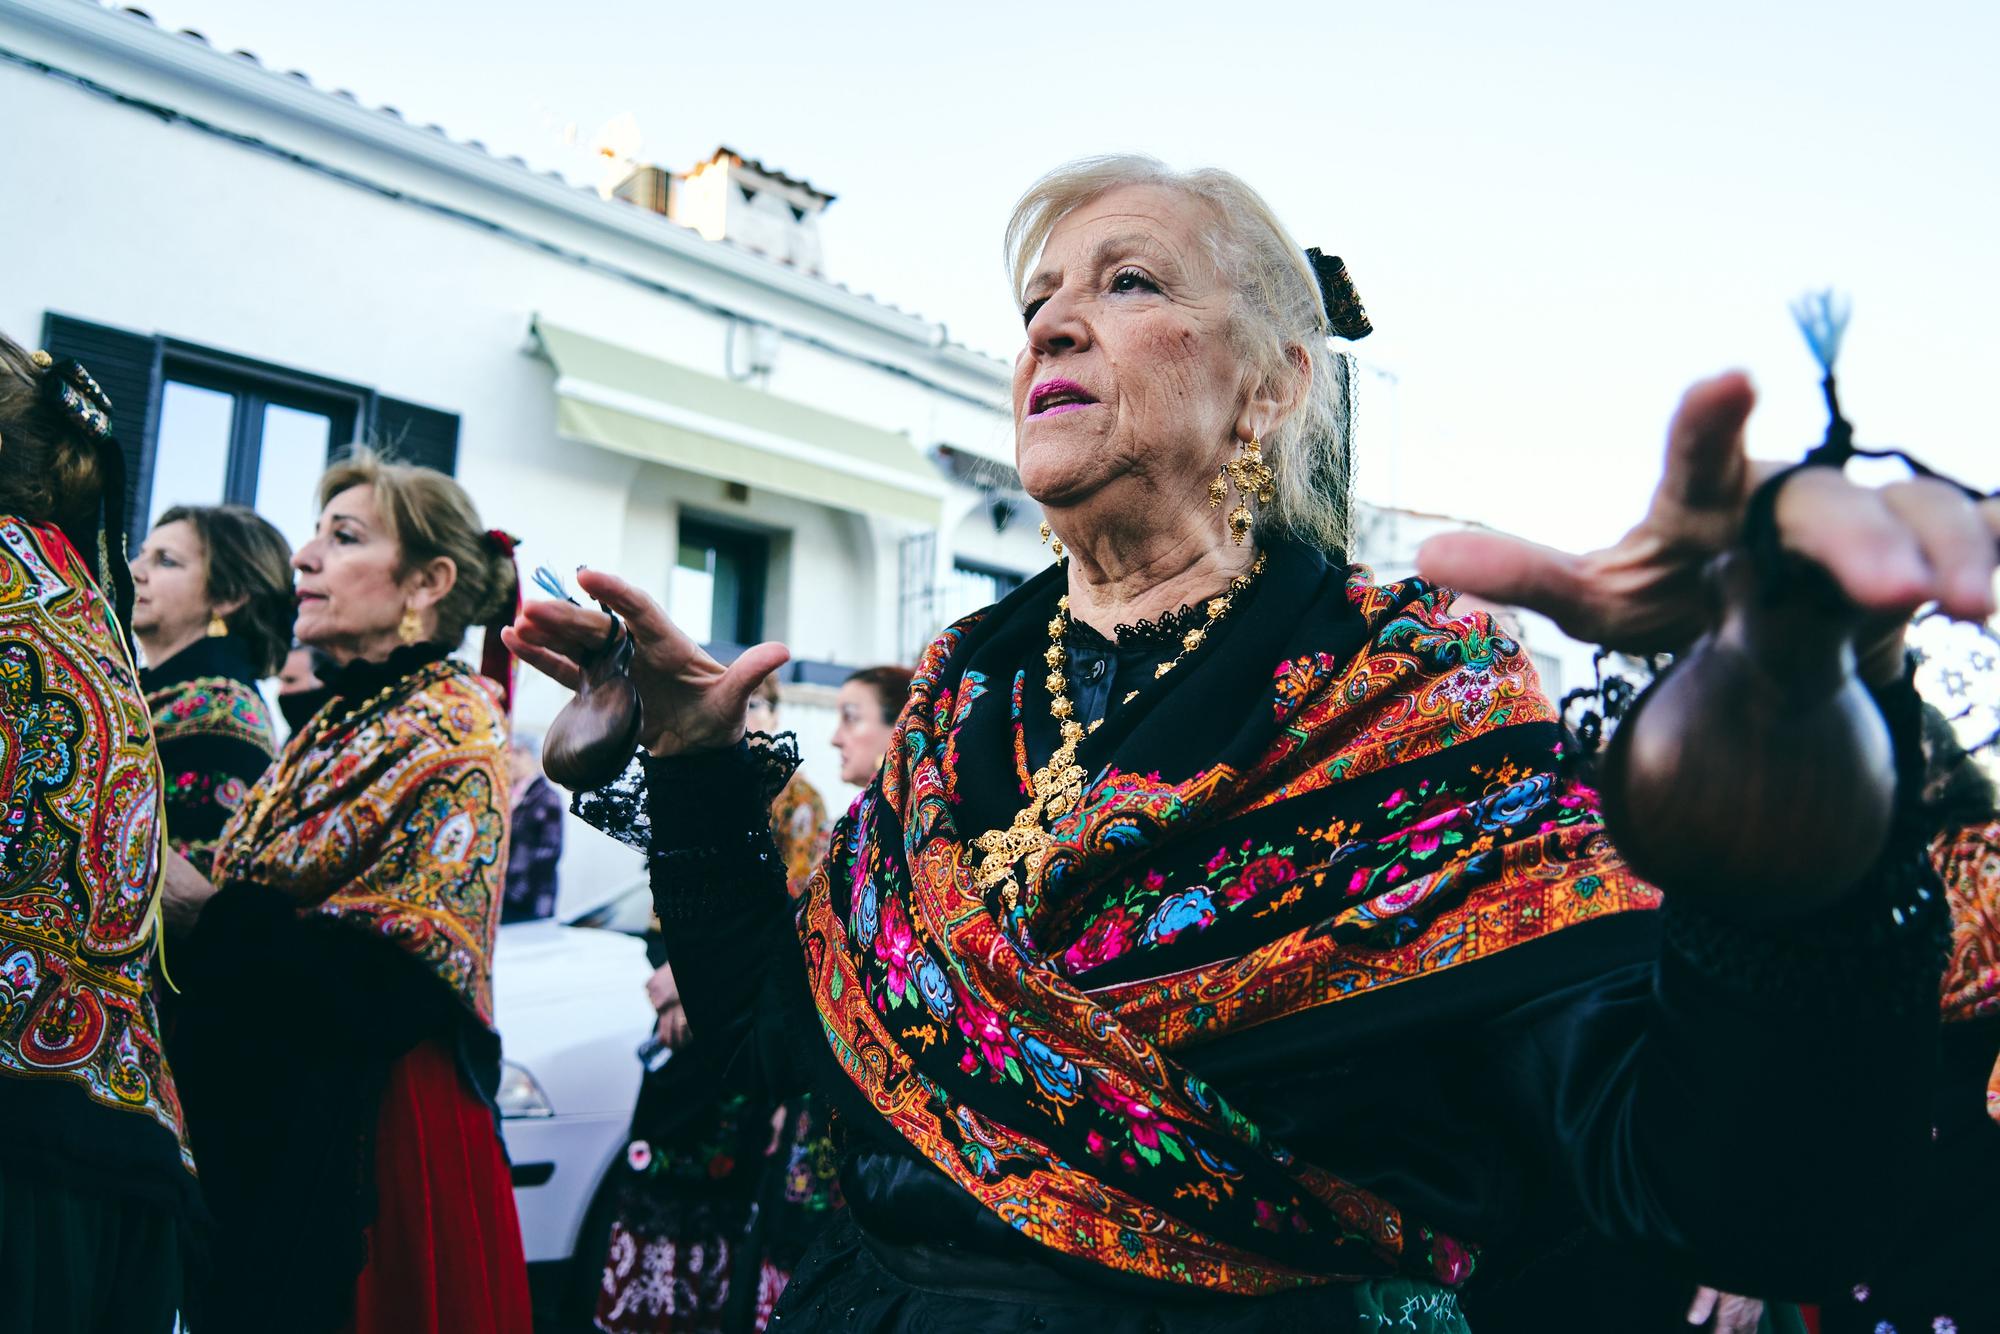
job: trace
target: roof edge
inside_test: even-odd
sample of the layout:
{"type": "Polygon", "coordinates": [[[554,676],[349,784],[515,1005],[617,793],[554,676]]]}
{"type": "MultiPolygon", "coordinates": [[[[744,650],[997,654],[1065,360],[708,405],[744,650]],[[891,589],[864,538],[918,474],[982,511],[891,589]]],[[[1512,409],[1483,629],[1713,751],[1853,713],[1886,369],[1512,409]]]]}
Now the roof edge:
{"type": "Polygon", "coordinates": [[[1004,388],[1011,375],[1002,361],[951,341],[944,324],[899,311],[838,286],[737,249],[709,241],[656,215],[601,199],[553,174],[539,174],[523,163],[491,157],[482,146],[458,142],[263,66],[92,0],[11,0],[5,14],[15,22],[149,71],[195,84],[243,105],[343,137],[446,176],[504,194],[617,237],[647,245],[715,273],[824,310],[863,327],[894,338],[951,369],[1004,388]]]}

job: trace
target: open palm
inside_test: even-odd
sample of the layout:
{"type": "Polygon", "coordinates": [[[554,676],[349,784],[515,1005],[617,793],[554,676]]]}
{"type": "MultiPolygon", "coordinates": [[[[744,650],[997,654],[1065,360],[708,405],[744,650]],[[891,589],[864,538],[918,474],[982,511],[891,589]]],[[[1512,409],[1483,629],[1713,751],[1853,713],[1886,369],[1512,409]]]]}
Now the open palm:
{"type": "MultiPolygon", "coordinates": [[[[745,703],[760,681],[786,662],[790,654],[783,644],[766,643],[751,647],[726,668],[678,628],[654,600],[617,576],[585,569],[577,577],[583,590],[625,621],[634,642],[630,675],[639,692],[643,715],[640,743],[657,756],[719,749],[735,743],[744,733],[745,703]]],[[[604,612],[560,601],[527,602],[515,624],[502,632],[507,646],[525,662],[573,690],[582,680],[581,665],[604,644],[611,625],[604,612]]]]}

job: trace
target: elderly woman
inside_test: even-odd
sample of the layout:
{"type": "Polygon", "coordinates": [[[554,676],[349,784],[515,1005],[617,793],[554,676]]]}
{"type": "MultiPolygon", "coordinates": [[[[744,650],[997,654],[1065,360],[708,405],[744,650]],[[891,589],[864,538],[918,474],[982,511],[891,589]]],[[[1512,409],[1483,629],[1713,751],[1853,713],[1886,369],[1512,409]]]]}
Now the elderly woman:
{"type": "Polygon", "coordinates": [[[215,838],[274,757],[278,746],[272,717],[256,683],[279,672],[291,638],[294,608],[289,545],[275,528],[245,506],[173,507],[161,515],[132,565],[135,590],[132,629],[148,663],[142,678],[167,779],[167,824],[174,849],[205,874],[211,865],[215,838]]]}
{"type": "MultiPolygon", "coordinates": [[[[1521,647],[1424,580],[1384,586],[1343,560],[1342,393],[1317,274],[1259,197],[1226,172],[1173,173],[1148,160],[1106,159],[1063,168],[1029,189],[1009,230],[1026,337],[1013,380],[1019,472],[1066,549],[1055,568],[945,632],[926,653],[882,772],[842,821],[795,917],[759,826],[794,757],[742,728],[742,699],[785,653],[767,644],[718,666],[624,581],[586,574],[583,586],[629,624],[645,718],[641,764],[656,897],[689,1020],[717,1080],[821,1090],[842,1129],[849,1222],[825,1233],[785,1294],[780,1329],[1464,1329],[1457,1297],[1484,1245],[1499,1264],[1585,1229],[1659,1252],[1735,1291],[1808,1292],[1865,1246],[1927,1131],[1922,1099],[1934,1036],[1941,895],[1902,905],[1922,844],[1906,831],[1828,907],[1769,921],[1658,893],[1627,870],[1604,830],[1596,795],[1556,768],[1561,732],[1521,647]]],[[[1434,575],[1623,647],[1687,641],[1705,619],[1698,571],[1738,533],[1756,473],[1740,452],[1750,387],[1734,375],[1692,389],[1672,427],[1665,480],[1644,522],[1612,550],[1577,559],[1493,536],[1456,538],[1425,553],[1434,575]]],[[[1823,565],[1852,602],[1891,623],[1928,597],[1965,616],[1990,613],[1996,517],[1939,485],[1863,491],[1826,468],[1784,486],[1774,515],[1784,544],[1823,565]]],[[[603,614],[568,604],[534,604],[508,642],[566,683],[607,636],[603,614]]],[[[1907,759],[1916,709],[1892,629],[1859,646],[1880,707],[1907,759]]]]}
{"type": "Polygon", "coordinates": [[[0,1174],[0,1327],[66,1334],[167,1334],[172,1331],[201,1210],[175,1082],[163,1055],[153,997],[164,784],[125,623],[131,605],[122,556],[122,461],[111,432],[110,403],[84,368],[0,338],[0,1118],[9,1139],[0,1174]]]}
{"type": "Polygon", "coordinates": [[[530,1324],[522,1244],[492,1101],[499,1074],[490,971],[507,853],[509,798],[505,688],[450,658],[471,624],[512,617],[516,585],[510,541],[486,531],[459,484],[429,469],[389,464],[363,451],[335,464],[321,481],[318,531],[296,555],[299,639],[329,655],[328,701],[291,740],[220,836],[210,880],[178,861],[169,868],[167,922],[181,933],[172,964],[183,994],[174,1040],[206,1199],[217,1223],[216,1272],[191,1321],[195,1330],[526,1332],[530,1324]]]}

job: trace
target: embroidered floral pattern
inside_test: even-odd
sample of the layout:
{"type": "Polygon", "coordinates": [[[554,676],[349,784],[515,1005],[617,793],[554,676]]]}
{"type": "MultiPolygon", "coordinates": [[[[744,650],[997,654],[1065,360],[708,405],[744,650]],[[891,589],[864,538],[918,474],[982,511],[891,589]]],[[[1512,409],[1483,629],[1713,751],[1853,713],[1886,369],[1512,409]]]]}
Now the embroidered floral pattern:
{"type": "MultiPolygon", "coordinates": [[[[1451,617],[1448,594],[1416,581],[1381,589],[1352,573],[1342,608],[1280,613],[1315,634],[1360,620],[1347,652],[1302,648],[1270,667],[1266,732],[1223,765],[1204,753],[1176,778],[1119,764],[1119,751],[1080,760],[1092,776],[1076,808],[1049,827],[1055,845],[1009,915],[973,887],[969,837],[1012,817],[998,802],[975,816],[974,763],[987,792],[1025,791],[1030,684],[1010,663],[1008,695],[987,705],[966,683],[1001,664],[979,656],[992,626],[969,622],[949,631],[925,654],[879,790],[854,806],[812,883],[800,924],[825,1033],[844,1069],[894,1128],[996,1215],[1049,1247],[1134,1273],[1231,1292],[1270,1292],[1312,1281],[1403,1272],[1454,1285],[1471,1274],[1472,1249],[1294,1154],[1175,1060],[1182,1045],[1452,968],[1596,917],[1657,906],[1657,895],[1625,873],[1601,832],[1594,793],[1558,781],[1552,707],[1535,692],[1526,655],[1484,617],[1451,617]],[[1277,1253],[1318,1256],[1308,1268],[1274,1258],[1273,1234],[1292,1239],[1277,1253]]],[[[1197,724],[1221,678],[1202,676],[1213,642],[1190,659],[1154,712],[1163,738],[1197,724]]]]}

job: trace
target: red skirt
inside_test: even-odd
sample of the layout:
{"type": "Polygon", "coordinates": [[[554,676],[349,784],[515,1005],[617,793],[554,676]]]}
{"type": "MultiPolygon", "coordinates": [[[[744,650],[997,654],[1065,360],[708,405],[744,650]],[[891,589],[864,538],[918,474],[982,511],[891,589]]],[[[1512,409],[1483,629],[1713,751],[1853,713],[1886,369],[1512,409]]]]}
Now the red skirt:
{"type": "Polygon", "coordinates": [[[447,1049],[429,1042],[412,1050],[392,1067],[378,1122],[376,1154],[377,1210],[368,1234],[368,1262],[358,1278],[352,1334],[532,1334],[529,1286],[509,1167],[489,1108],[463,1082],[447,1049]]]}

